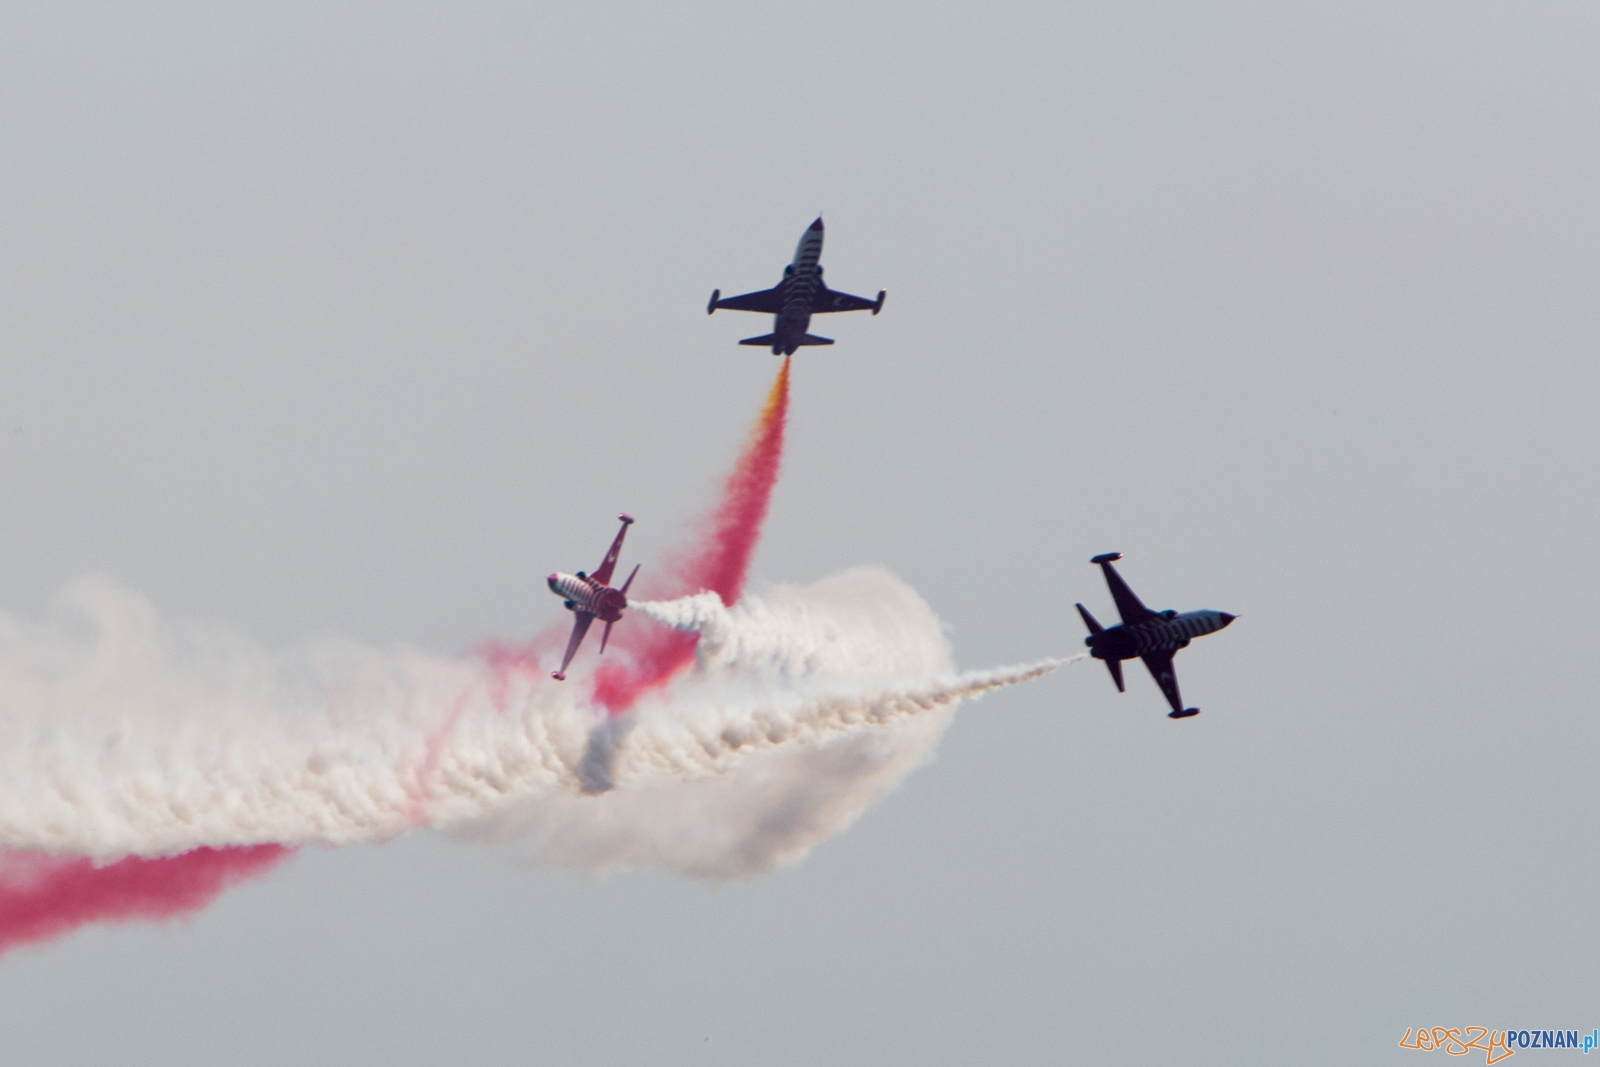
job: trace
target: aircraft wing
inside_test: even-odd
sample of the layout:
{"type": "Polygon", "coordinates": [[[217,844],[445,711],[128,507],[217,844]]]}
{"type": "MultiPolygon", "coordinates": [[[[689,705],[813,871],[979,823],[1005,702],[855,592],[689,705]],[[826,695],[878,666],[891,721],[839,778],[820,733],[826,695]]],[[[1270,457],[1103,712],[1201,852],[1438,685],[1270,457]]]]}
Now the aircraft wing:
{"type": "Polygon", "coordinates": [[[1127,625],[1134,625],[1156,616],[1156,613],[1147,608],[1133,592],[1108,560],[1101,564],[1110,591],[1119,612],[1122,622],[1127,625]]]}
{"type": "Polygon", "coordinates": [[[559,669],[555,676],[559,679],[563,678],[567,667],[575,655],[596,616],[584,611],[576,611],[573,629],[559,669]]]}
{"type": "Polygon", "coordinates": [[[772,314],[778,314],[781,310],[782,299],[781,286],[775,288],[714,300],[710,310],[721,309],[736,310],[772,314]]]}
{"type": "Polygon", "coordinates": [[[604,586],[609,584],[617,563],[628,525],[632,520],[623,515],[623,523],[608,551],[602,563],[590,576],[595,581],[604,586]]]}
{"type": "Polygon", "coordinates": [[[825,287],[813,297],[813,314],[865,310],[871,310],[875,315],[881,308],[884,294],[880,293],[878,299],[869,299],[832,290],[825,287]]]}
{"type": "Polygon", "coordinates": [[[1174,712],[1180,712],[1184,710],[1173,665],[1173,653],[1168,651],[1145,654],[1141,657],[1147,668],[1162,690],[1174,712]]]}

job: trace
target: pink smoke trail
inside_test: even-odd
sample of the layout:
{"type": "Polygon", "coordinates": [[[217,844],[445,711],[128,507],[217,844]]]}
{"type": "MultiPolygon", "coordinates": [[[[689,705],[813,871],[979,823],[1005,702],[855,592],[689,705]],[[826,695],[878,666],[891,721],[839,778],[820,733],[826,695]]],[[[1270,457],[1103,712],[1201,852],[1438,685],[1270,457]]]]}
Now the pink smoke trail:
{"type": "MultiPolygon", "coordinates": [[[[0,956],[14,947],[50,940],[93,922],[176,919],[201,910],[234,884],[265,873],[295,853],[292,848],[275,844],[198,849],[170,858],[129,857],[98,868],[90,860],[23,853],[0,853],[0,956]]],[[[788,406],[790,361],[785,358],[741,455],[724,482],[720,502],[703,524],[700,545],[666,564],[664,578],[653,582],[667,598],[711,589],[731,606],[740,596],[780,469],[788,406]]],[[[619,629],[613,646],[620,655],[595,671],[593,698],[613,716],[626,711],[643,692],[664,684],[693,659],[694,637],[670,629],[636,623],[619,629]]],[[[482,651],[502,685],[510,671],[537,669],[541,653],[559,645],[555,634],[543,634],[522,648],[494,643],[482,651]]],[[[459,717],[460,708],[428,743],[428,755],[418,775],[418,791],[435,768],[438,750],[459,717]]],[[[418,798],[414,821],[423,820],[418,798]]]]}
{"type": "MultiPolygon", "coordinates": [[[[780,470],[789,397],[790,360],[786,356],[744,449],[724,483],[721,501],[704,525],[700,547],[668,565],[667,587],[655,595],[667,598],[714,590],[730,606],[739,599],[780,470]]],[[[594,676],[594,700],[614,716],[626,711],[643,692],[664,684],[693,659],[695,637],[661,627],[641,627],[637,624],[619,630],[618,650],[626,654],[599,667],[594,676]]]]}
{"type": "Polygon", "coordinates": [[[249,878],[261,876],[293,854],[293,850],[278,844],[219,848],[201,848],[173,857],[153,859],[130,857],[98,868],[89,860],[13,852],[0,857],[0,955],[18,946],[50,940],[93,922],[114,922],[138,919],[158,921],[184,917],[207,906],[226,889],[249,878]]]}
{"type": "MultiPolygon", "coordinates": [[[[681,552],[645,578],[655,597],[665,599],[714,589],[731,606],[740,596],[780,470],[789,397],[790,361],[786,356],[741,454],[724,481],[719,504],[699,525],[699,547],[681,552]]],[[[665,683],[692,660],[696,637],[629,620],[614,633],[605,661],[595,671],[592,691],[595,702],[614,716],[627,711],[642,693],[665,683]]],[[[512,674],[540,674],[546,653],[563,648],[569,628],[562,626],[540,634],[524,646],[490,641],[478,651],[492,669],[492,692],[496,705],[503,705],[512,674]]]]}

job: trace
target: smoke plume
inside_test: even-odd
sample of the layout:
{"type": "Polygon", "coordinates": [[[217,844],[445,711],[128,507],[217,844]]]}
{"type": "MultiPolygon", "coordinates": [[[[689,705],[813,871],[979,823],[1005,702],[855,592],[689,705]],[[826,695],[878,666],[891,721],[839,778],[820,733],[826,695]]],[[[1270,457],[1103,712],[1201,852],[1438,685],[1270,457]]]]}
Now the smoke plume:
{"type": "MultiPolygon", "coordinates": [[[[165,857],[203,847],[380,842],[420,826],[459,828],[562,796],[611,819],[602,796],[732,774],[755,752],[814,746],[864,732],[882,749],[902,720],[939,715],[963,699],[1052,670],[1057,661],[1006,671],[957,674],[936,616],[914,591],[884,571],[863,567],[806,587],[776,586],[729,610],[715,593],[637,605],[634,623],[701,637],[689,669],[641,697],[628,716],[608,716],[575,688],[533,670],[506,677],[487,659],[438,657],[404,646],[381,648],[330,638],[275,652],[219,627],[164,622],[143,597],[99,579],[74,584],[40,625],[0,619],[0,841],[5,847],[110,861],[126,856],[165,857]]],[[[551,847],[538,854],[551,864],[598,870],[584,855],[551,847]]],[[[635,862],[619,856],[600,867],[657,864],[688,869],[654,853],[635,862]]]]}
{"type": "Polygon", "coordinates": [[[38,623],[0,616],[0,949],[49,938],[88,922],[178,916],[203,906],[232,883],[268,870],[300,846],[380,842],[422,827],[513,848],[535,863],[593,873],[647,867],[708,879],[743,879],[792,861],[846,826],[929,754],[960,701],[1052,671],[1064,661],[958,674],[937,617],[914,591],[882,569],[856,569],[806,587],[780,585],[741,596],[781,459],[788,390],[788,361],[693,548],[655,571],[656,600],[635,602],[599,668],[588,649],[566,684],[548,678],[565,633],[456,658],[329,637],[274,651],[227,627],[162,619],[148,601],[104,578],[75,582],[38,623]]]}
{"type": "Polygon", "coordinates": [[[289,851],[275,844],[221,849],[202,848],[163,861],[129,857],[98,869],[87,859],[12,853],[0,867],[0,954],[15,946],[48,940],[90,922],[174,918],[204,907],[234,883],[262,874],[287,857],[289,851]]]}
{"type": "MultiPolygon", "coordinates": [[[[790,358],[785,357],[742,453],[724,483],[720,503],[697,533],[695,548],[665,562],[661,578],[654,574],[642,586],[664,596],[711,591],[730,604],[739,600],[780,469],[789,398],[790,358]]],[[[618,656],[595,671],[594,699],[615,716],[629,709],[641,693],[666,681],[692,659],[694,644],[691,636],[657,628],[630,627],[628,634],[619,633],[618,656]]]]}

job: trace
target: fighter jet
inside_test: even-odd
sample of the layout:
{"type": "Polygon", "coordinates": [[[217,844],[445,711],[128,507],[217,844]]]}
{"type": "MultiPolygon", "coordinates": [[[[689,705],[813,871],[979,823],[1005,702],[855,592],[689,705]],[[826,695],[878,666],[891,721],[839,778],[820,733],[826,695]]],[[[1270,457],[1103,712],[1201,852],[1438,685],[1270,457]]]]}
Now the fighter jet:
{"type": "Polygon", "coordinates": [[[620,590],[608,585],[616,566],[627,528],[635,519],[623,513],[618,518],[622,524],[600,567],[590,576],[579,570],[575,576],[558,572],[548,575],[547,582],[552,592],[564,598],[564,606],[575,613],[574,626],[559,670],[553,673],[554,680],[565,680],[565,671],[576,653],[593,621],[598,617],[605,622],[600,650],[603,654],[613,625],[627,606],[626,594],[639,568],[637,564],[620,590]]]}
{"type": "Polygon", "coordinates": [[[1122,620],[1121,624],[1108,628],[1102,627],[1081,603],[1075,605],[1090,632],[1085,641],[1092,657],[1104,661],[1119,691],[1125,691],[1121,661],[1140,657],[1159,685],[1172,708],[1168,718],[1181,719],[1198,715],[1200,708],[1183,708],[1172,661],[1175,652],[1187,646],[1193,638],[1225,628],[1235,619],[1235,615],[1212,610],[1197,610],[1180,614],[1172,610],[1157,612],[1148,609],[1131,590],[1111,564],[1122,556],[1114,552],[1094,556],[1090,563],[1100,565],[1122,620]]]}
{"type": "Polygon", "coordinates": [[[783,278],[774,288],[722,299],[719,289],[714,290],[707,307],[708,316],[720,308],[770,314],[776,316],[773,333],[740,340],[739,345],[770,346],[773,355],[791,355],[801,346],[833,345],[833,340],[808,333],[811,315],[869,309],[875,317],[882,309],[887,290],[880,290],[874,301],[829,289],[822,279],[823,269],[819,262],[824,236],[823,220],[819,216],[801,237],[792,263],[784,268],[783,278]]]}

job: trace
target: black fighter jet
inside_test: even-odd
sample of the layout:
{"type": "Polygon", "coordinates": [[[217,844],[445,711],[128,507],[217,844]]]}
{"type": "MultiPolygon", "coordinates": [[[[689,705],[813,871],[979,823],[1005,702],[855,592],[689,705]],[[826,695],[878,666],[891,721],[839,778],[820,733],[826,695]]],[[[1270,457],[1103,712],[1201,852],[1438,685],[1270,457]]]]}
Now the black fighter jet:
{"type": "Polygon", "coordinates": [[[739,340],[740,345],[769,346],[774,355],[791,355],[801,346],[832,345],[834,340],[807,333],[812,314],[864,310],[870,310],[874,316],[882,310],[887,290],[880,290],[875,301],[831,290],[822,280],[823,269],[819,262],[824,236],[823,221],[819,216],[802,236],[791,264],[785,267],[783,278],[771,289],[721,299],[720,289],[715,289],[706,308],[709,316],[719,308],[770,314],[775,316],[773,333],[739,340]]]}
{"type": "Polygon", "coordinates": [[[1183,708],[1172,661],[1175,652],[1187,646],[1193,638],[1225,628],[1235,619],[1235,615],[1212,610],[1200,610],[1181,613],[1171,610],[1158,612],[1148,609],[1131,590],[1111,564],[1122,556],[1114,552],[1094,556],[1090,562],[1101,566],[1122,621],[1120,625],[1107,628],[1101,626],[1080,602],[1076,606],[1090,632],[1085,641],[1092,657],[1104,661],[1119,691],[1125,691],[1121,661],[1140,657],[1159,685],[1171,706],[1170,718],[1179,719],[1198,715],[1200,708],[1183,708]]]}

